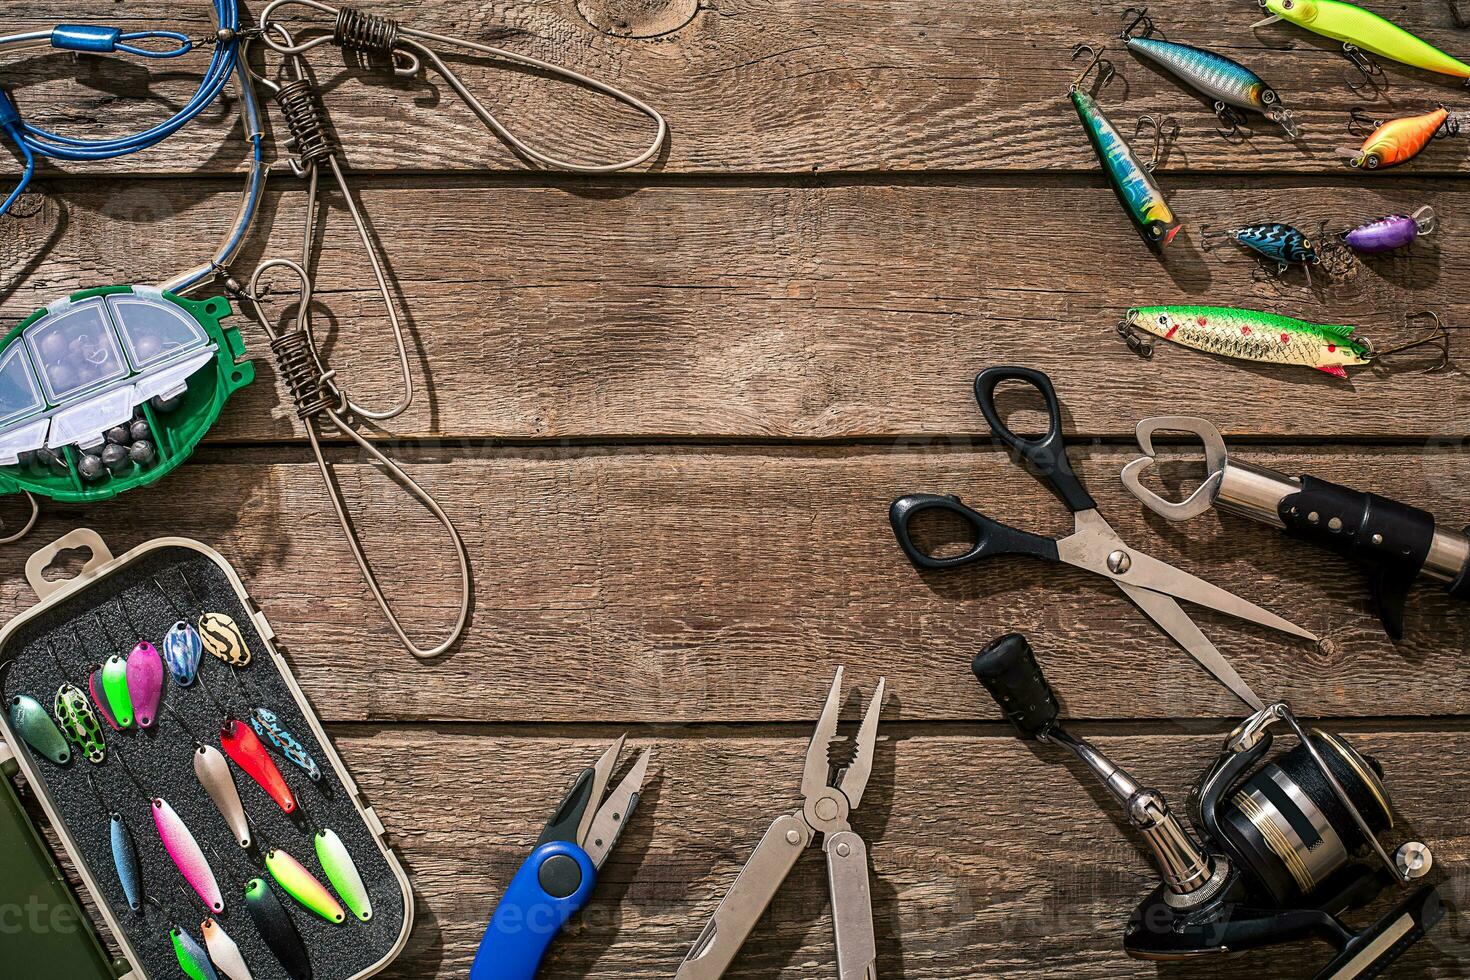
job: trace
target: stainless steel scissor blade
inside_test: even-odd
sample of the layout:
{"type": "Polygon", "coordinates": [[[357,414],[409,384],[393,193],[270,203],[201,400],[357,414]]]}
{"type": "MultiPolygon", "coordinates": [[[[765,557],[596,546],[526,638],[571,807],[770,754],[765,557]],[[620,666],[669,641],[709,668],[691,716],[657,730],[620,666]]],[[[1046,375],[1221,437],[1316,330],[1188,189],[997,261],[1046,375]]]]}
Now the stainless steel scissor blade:
{"type": "Polygon", "coordinates": [[[1316,635],[1279,616],[1224,589],[1128,546],[1096,510],[1077,513],[1075,520],[1076,532],[1057,543],[1059,557],[1064,562],[1125,584],[1133,585],[1197,604],[1229,615],[1318,643],[1316,635]]]}
{"type": "Polygon", "coordinates": [[[596,868],[600,869],[620,837],[640,799],[642,787],[646,779],[652,750],[645,749],[622,781],[596,810],[588,835],[581,844],[596,868]]]}
{"type": "Polygon", "coordinates": [[[1149,589],[1129,584],[1115,579],[1116,584],[1139,608],[1218,680],[1238,697],[1258,712],[1264,707],[1264,703],[1172,597],[1149,589]]]}

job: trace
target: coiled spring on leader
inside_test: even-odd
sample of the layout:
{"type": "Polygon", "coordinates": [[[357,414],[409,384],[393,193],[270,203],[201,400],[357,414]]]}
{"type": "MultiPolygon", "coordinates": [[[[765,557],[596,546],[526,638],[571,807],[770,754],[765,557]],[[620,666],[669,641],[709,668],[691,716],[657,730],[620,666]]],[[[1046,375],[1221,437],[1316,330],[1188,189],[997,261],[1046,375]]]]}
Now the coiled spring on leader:
{"type": "Polygon", "coordinates": [[[305,79],[296,79],[280,85],[273,94],[290,134],[290,141],[295,151],[295,158],[291,161],[299,176],[305,176],[305,169],[340,153],[341,146],[326,115],[325,108],[313,83],[305,79]]]}
{"type": "Polygon", "coordinates": [[[344,7],[338,11],[332,34],[334,43],[347,49],[374,52],[390,53],[399,41],[400,23],[390,18],[373,14],[351,7],[344,7]]]}
{"type": "Polygon", "coordinates": [[[284,56],[301,56],[313,48],[330,42],[346,50],[390,55],[395,74],[406,77],[417,74],[426,62],[443,78],[482,122],[521,156],[541,165],[586,174],[610,173],[636,167],[655,157],[665,143],[668,130],[666,121],[657,110],[630,93],[567,68],[525,55],[461,38],[432,33],[409,27],[391,19],[350,7],[336,8],[317,0],[273,0],[262,9],[259,23],[263,42],[284,56]],[[650,144],[639,154],[624,160],[603,164],[569,160],[538,150],[511,133],[474,95],[455,71],[425,42],[456,47],[533,68],[600,93],[643,114],[656,124],[656,132],[650,144]],[[292,4],[317,10],[334,18],[332,31],[296,44],[274,16],[279,9],[292,4]]]}
{"type": "Polygon", "coordinates": [[[334,372],[324,371],[318,361],[310,335],[299,325],[293,329],[283,333],[271,341],[271,350],[283,382],[302,420],[309,420],[341,401],[340,393],[331,383],[334,372]]]}
{"type": "MultiPolygon", "coordinates": [[[[414,390],[402,324],[381,262],[377,243],[371,234],[345,176],[340,159],[341,147],[316,88],[299,57],[288,56],[292,77],[282,82],[256,77],[265,86],[280,109],[290,135],[286,144],[293,154],[289,161],[293,172],[308,180],[307,206],[299,264],[308,271],[312,268],[313,242],[319,198],[321,168],[330,170],[370,264],[379,296],[389,321],[394,340],[402,388],[401,398],[387,408],[371,409],[353,400],[345,389],[340,389],[344,408],[365,419],[383,421],[401,415],[412,403],[414,390]]],[[[281,25],[273,25],[271,31],[291,44],[292,37],[281,25]]]]}

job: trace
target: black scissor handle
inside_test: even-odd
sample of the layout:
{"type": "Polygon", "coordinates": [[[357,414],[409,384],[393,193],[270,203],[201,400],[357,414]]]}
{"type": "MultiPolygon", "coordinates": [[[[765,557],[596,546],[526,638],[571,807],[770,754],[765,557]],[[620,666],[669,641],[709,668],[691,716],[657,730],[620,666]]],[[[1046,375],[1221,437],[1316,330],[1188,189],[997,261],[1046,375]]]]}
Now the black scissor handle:
{"type": "Polygon", "coordinates": [[[932,570],[954,569],[993,556],[1005,554],[1018,554],[1054,561],[1059,560],[1057,545],[1054,539],[1025,532],[996,521],[960,502],[959,497],[928,494],[910,494],[893,501],[889,511],[890,522],[900,545],[911,562],[921,569],[932,570]],[[922,511],[941,510],[958,516],[972,529],[974,539],[970,550],[958,555],[938,557],[925,552],[917,546],[910,535],[909,524],[922,511]]]}
{"type": "Polygon", "coordinates": [[[1017,366],[998,366],[985,369],[977,375],[974,386],[975,396],[981,411],[995,435],[1018,454],[1032,474],[1048,485],[1073,513],[1094,509],[1097,505],[1073,471],[1066,451],[1059,400],[1049,377],[1041,371],[1017,366]],[[1002,420],[995,404],[995,393],[998,386],[1007,381],[1018,381],[1029,385],[1043,395],[1049,416],[1049,430],[1041,439],[1026,439],[1015,434],[1002,420]]]}

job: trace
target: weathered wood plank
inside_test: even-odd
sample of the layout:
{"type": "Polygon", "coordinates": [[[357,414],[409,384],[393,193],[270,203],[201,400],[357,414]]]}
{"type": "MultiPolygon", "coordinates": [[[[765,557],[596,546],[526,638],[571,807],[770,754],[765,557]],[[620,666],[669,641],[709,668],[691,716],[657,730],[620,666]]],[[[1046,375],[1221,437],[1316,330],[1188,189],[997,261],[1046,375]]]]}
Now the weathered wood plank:
{"type": "MultiPolygon", "coordinates": [[[[1086,771],[1061,765],[1062,752],[1004,737],[918,732],[894,724],[879,745],[875,771],[853,825],[869,844],[880,976],[939,978],[1154,978],[1161,967],[1127,959],[1120,950],[1121,926],[1154,881],[1140,847],[1086,771]]],[[[555,945],[541,977],[669,977],[772,818],[797,806],[800,759],[811,730],[804,728],[745,734],[635,733],[629,747],[653,746],[653,778],[587,909],[555,945]]],[[[566,737],[390,729],[338,735],[338,745],[411,869],[420,917],[407,951],[388,976],[417,978],[463,976],[496,901],[574,774],[591,761],[617,731],[566,737]]],[[[1470,746],[1464,732],[1352,735],[1354,743],[1381,760],[1402,819],[1394,844],[1410,837],[1430,842],[1451,895],[1458,895],[1470,846],[1460,809],[1468,787],[1462,761],[1470,746]]],[[[815,849],[801,860],[727,977],[760,980],[836,975],[825,867],[815,849]]],[[[1222,736],[1160,732],[1158,736],[1097,738],[1100,748],[1181,805],[1189,784],[1218,749],[1222,736]]],[[[1198,978],[1311,976],[1327,959],[1324,946],[1304,945],[1268,954],[1169,968],[1163,975],[1198,978]]],[[[1467,957],[1462,920],[1452,911],[1449,927],[1417,947],[1388,977],[1463,977],[1467,957]]],[[[814,718],[829,681],[821,671],[785,679],[789,698],[814,718]]],[[[852,685],[870,694],[873,677],[861,671],[848,675],[852,685]]],[[[909,694],[898,691],[904,716],[909,694]]]]}
{"type": "MultiPolygon", "coordinates": [[[[1461,372],[1426,379],[1410,359],[1397,372],[1359,371],[1348,384],[1304,368],[1242,365],[1164,344],[1151,362],[1132,356],[1113,333],[1120,311],[1140,303],[1191,302],[1270,309],[1328,322],[1351,322],[1385,346],[1413,335],[1399,321],[1406,309],[1439,308],[1453,328],[1470,320],[1470,299],[1453,285],[1470,279],[1470,192],[1414,181],[1369,194],[1342,186],[1275,181],[1250,191],[1192,180],[1177,200],[1182,214],[1223,222],[1272,216],[1338,224],[1431,203],[1447,217],[1440,232],[1403,256],[1364,265],[1355,277],[1322,295],[1251,281],[1258,264],[1234,247],[1200,253],[1192,230],[1162,265],[1149,258],[1105,188],[1024,181],[982,185],[782,187],[676,185],[625,194],[594,183],[578,190],[419,183],[365,190],[364,205],[388,240],[389,260],[416,331],[414,358],[423,397],[390,431],[408,437],[551,439],[593,437],[849,438],[987,432],[969,391],[974,371],[993,363],[1029,363],[1053,374],[1075,432],[1121,436],[1145,415],[1180,412],[1207,415],[1227,432],[1263,436],[1422,439],[1470,434],[1470,380],[1461,372]]],[[[232,217],[237,203],[227,185],[151,182],[66,194],[61,206],[14,224],[3,312],[15,318],[76,289],[128,278],[155,282],[197,261],[232,217]]],[[[371,276],[343,214],[332,214],[317,276],[325,309],[319,323],[346,383],[369,402],[385,403],[397,385],[385,318],[367,286],[371,276]]],[[[275,385],[261,329],[248,323],[242,330],[256,356],[267,360],[262,380],[233,405],[214,435],[227,440],[285,439],[301,433],[275,385]]],[[[296,254],[303,195],[271,197],[268,222],[240,268],[248,271],[261,255],[296,254]]],[[[1462,330],[1455,329],[1455,353],[1470,360],[1462,330]]]]}
{"type": "MultiPolygon", "coordinates": [[[[1219,717],[1236,713],[1239,705],[1106,582],[1081,572],[1017,558],[949,575],[916,573],[895,544],[885,515],[889,500],[907,491],[953,492],[995,517],[1041,533],[1071,530],[1060,504],[996,448],[926,447],[786,450],[708,449],[443,450],[437,461],[409,466],[460,523],[473,559],[478,598],[468,639],[444,661],[425,667],[397,649],[357,574],[311,465],[189,464],[163,483],[83,513],[51,506],[25,552],[80,524],[98,527],[117,550],[172,532],[212,542],[237,564],[272,621],[324,715],[332,719],[443,718],[488,721],[676,722],[802,719],[782,678],[795,657],[820,673],[843,662],[859,676],[887,673],[900,693],[906,718],[995,718],[968,672],[970,657],[994,635],[1013,628],[1029,633],[1080,717],[1219,717]]],[[[1136,453],[1116,446],[1078,453],[1083,477],[1124,540],[1287,616],[1334,641],[1330,654],[1199,609],[1190,612],[1263,697],[1285,697],[1309,715],[1463,715],[1470,691],[1465,666],[1470,609],[1427,584],[1414,591],[1406,641],[1395,649],[1367,609],[1365,578],[1343,561],[1237,519],[1205,516],[1180,529],[1149,519],[1117,481],[1118,469],[1136,453]]],[[[439,533],[397,489],[361,465],[336,472],[389,587],[414,631],[431,630],[454,615],[454,571],[439,533]]],[[[1254,447],[1243,454],[1255,462],[1393,493],[1421,504],[1455,527],[1470,511],[1459,452],[1373,449],[1284,452],[1254,447]]],[[[13,589],[0,606],[8,616],[26,604],[13,589]]]]}
{"type": "MultiPolygon", "coordinates": [[[[471,10],[452,2],[366,3],[428,30],[460,34],[572,67],[624,86],[667,113],[674,136],[657,170],[695,173],[914,170],[1095,170],[1095,163],[1064,96],[1078,66],[1067,60],[1071,44],[1115,38],[1126,2],[1050,5],[942,0],[918,6],[846,0],[811,2],[657,0],[519,0],[471,10]]],[[[1215,171],[1322,171],[1340,168],[1346,112],[1365,101],[1344,86],[1348,63],[1324,40],[1289,25],[1250,30],[1259,13],[1249,5],[1232,5],[1205,19],[1156,10],[1169,37],[1211,47],[1247,63],[1279,90],[1306,130],[1301,144],[1292,144],[1260,119],[1243,147],[1217,137],[1213,117],[1201,100],[1130,56],[1115,43],[1111,54],[1124,79],[1103,91],[1103,103],[1128,131],[1141,113],[1174,113],[1185,127],[1168,167],[1215,171]]],[[[339,51],[328,47],[311,58],[355,167],[400,170],[524,170],[503,144],[486,132],[443,84],[348,70],[339,51]]],[[[8,62],[4,82],[30,121],[88,136],[146,127],[190,95],[203,55],[164,65],[90,60],[55,54],[8,62]]],[[[610,111],[589,96],[539,77],[471,61],[454,64],[516,131],[605,160],[630,154],[647,131],[630,111],[610,111]]],[[[228,107],[211,109],[213,125],[176,137],[168,148],[101,165],[68,167],[73,172],[169,172],[239,168],[244,159],[228,107]]],[[[1379,104],[1387,114],[1409,114],[1454,97],[1452,81],[1392,65],[1379,104]]],[[[1469,46],[1438,0],[1411,0],[1380,11],[1461,57],[1469,46]]],[[[134,0],[108,5],[105,20],[132,26],[208,27],[207,8],[134,0]]],[[[76,5],[62,0],[7,0],[0,8],[7,30],[37,29],[78,19],[76,5]]],[[[1469,164],[1461,147],[1442,143],[1413,166],[1421,172],[1465,172],[1469,164]]]]}

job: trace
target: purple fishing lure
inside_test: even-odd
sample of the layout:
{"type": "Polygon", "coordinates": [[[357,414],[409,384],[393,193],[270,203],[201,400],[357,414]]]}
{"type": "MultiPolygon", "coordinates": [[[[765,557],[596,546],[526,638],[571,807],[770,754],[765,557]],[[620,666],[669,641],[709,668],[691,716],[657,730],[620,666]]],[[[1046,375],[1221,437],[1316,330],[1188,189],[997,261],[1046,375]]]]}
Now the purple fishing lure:
{"type": "Polygon", "coordinates": [[[1410,215],[1395,214],[1366,223],[1343,233],[1343,241],[1356,252],[1367,254],[1378,254],[1406,247],[1414,242],[1419,236],[1431,234],[1436,226],[1436,217],[1432,208],[1425,205],[1410,215]]]}

